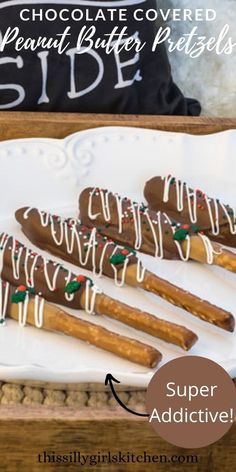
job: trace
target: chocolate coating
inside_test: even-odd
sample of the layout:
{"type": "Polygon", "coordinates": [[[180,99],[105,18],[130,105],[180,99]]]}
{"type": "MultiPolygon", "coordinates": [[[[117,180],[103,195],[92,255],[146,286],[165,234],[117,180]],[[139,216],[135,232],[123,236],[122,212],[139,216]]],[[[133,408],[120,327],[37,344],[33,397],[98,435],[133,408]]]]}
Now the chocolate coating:
{"type": "Polygon", "coordinates": [[[76,275],[71,273],[61,265],[46,259],[42,256],[28,249],[22,244],[17,241],[12,237],[2,233],[0,236],[0,277],[11,284],[16,287],[23,285],[27,287],[32,287],[36,293],[49,301],[77,309],[81,309],[80,298],[86,287],[87,280],[86,276],[77,291],[69,298],[65,290],[68,283],[77,277],[76,275]]]}
{"type": "Polygon", "coordinates": [[[231,234],[229,220],[234,226],[234,210],[228,205],[222,205],[220,201],[206,196],[201,190],[189,188],[186,184],[172,177],[172,182],[168,188],[168,199],[164,202],[165,187],[166,183],[165,178],[157,176],[152,178],[145,184],[144,191],[144,196],[147,201],[149,206],[152,210],[166,212],[168,213],[170,217],[182,223],[192,224],[189,208],[189,201],[192,209],[196,204],[196,225],[212,240],[232,247],[236,247],[236,234],[231,234]],[[177,192],[181,187],[183,184],[183,204],[181,209],[178,209],[178,196],[177,192]],[[212,216],[213,224],[220,227],[217,235],[212,229],[212,223],[210,213],[212,216]],[[196,196],[196,202],[193,201],[196,196]]]}
{"type": "MultiPolygon", "coordinates": [[[[90,187],[83,190],[79,198],[80,219],[84,225],[92,227],[95,225],[102,234],[111,238],[121,244],[127,245],[150,255],[171,259],[185,258],[185,251],[182,251],[181,242],[174,239],[175,232],[181,225],[172,220],[167,214],[153,211],[126,198],[122,199],[116,195],[106,190],[96,190],[90,187]],[[107,197],[107,204],[104,212],[104,201],[107,197]],[[110,218],[106,217],[109,216],[108,211],[110,214],[110,218]],[[121,231],[118,230],[121,225],[121,231]]],[[[193,233],[190,227],[189,234],[193,233]]]]}
{"type": "Polygon", "coordinates": [[[121,247],[108,238],[102,235],[97,230],[92,232],[91,228],[85,226],[74,220],[69,218],[65,220],[57,216],[48,214],[41,212],[35,208],[24,207],[16,211],[15,215],[17,220],[21,225],[23,232],[31,242],[40,248],[46,250],[55,255],[73,264],[98,273],[102,273],[110,278],[114,278],[120,270],[124,267],[124,264],[129,265],[137,264],[137,259],[133,251],[121,247]],[[114,256],[115,263],[111,264],[112,256],[114,256]],[[45,220],[47,224],[42,224],[45,220]]]}

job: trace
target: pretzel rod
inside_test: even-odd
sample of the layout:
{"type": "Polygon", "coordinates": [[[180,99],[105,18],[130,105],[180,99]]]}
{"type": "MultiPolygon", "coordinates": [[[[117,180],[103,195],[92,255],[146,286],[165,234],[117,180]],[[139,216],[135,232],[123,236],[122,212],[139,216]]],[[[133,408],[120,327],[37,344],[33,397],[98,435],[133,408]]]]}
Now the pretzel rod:
{"type": "Polygon", "coordinates": [[[51,253],[60,257],[76,265],[81,266],[89,270],[107,275],[115,280],[117,284],[121,285],[125,282],[134,287],[138,287],[156,294],[173,304],[181,307],[204,320],[230,331],[234,330],[234,319],[232,314],[193,295],[143,269],[143,267],[135,252],[122,246],[118,246],[112,241],[100,235],[95,229],[91,229],[80,224],[78,220],[70,219],[66,220],[60,217],[33,208],[27,207],[17,210],[16,217],[20,224],[25,235],[35,244],[39,247],[46,249],[51,253]]]}
{"type": "MultiPolygon", "coordinates": [[[[235,327],[235,319],[231,313],[204,300],[172,284],[148,271],[146,271],[144,280],[141,285],[148,291],[158,295],[162,298],[175,305],[184,309],[203,320],[219,327],[227,331],[233,332],[235,327]]],[[[132,265],[127,272],[127,276],[132,269],[132,265]]]]}
{"type": "Polygon", "coordinates": [[[154,348],[150,346],[125,336],[120,335],[106,329],[95,324],[79,319],[65,312],[59,308],[46,302],[37,296],[25,294],[25,300],[17,303],[12,302],[12,296],[22,296],[23,292],[17,292],[12,286],[0,280],[0,306],[4,306],[3,302],[6,294],[8,298],[7,305],[5,309],[5,313],[1,312],[1,316],[0,320],[5,320],[6,315],[16,320],[22,325],[28,324],[39,327],[39,311],[41,311],[40,320],[41,327],[46,330],[64,334],[86,342],[130,361],[153,369],[161,360],[162,356],[160,352],[154,348]]]}
{"type": "Polygon", "coordinates": [[[116,301],[102,294],[96,297],[96,312],[99,314],[105,313],[110,317],[129,325],[136,329],[140,330],[164,340],[165,341],[179,346],[185,350],[189,350],[196,342],[198,338],[195,333],[194,333],[183,326],[157,318],[154,316],[141,311],[137,312],[137,310],[116,300],[116,301]]]}
{"type": "Polygon", "coordinates": [[[196,225],[182,225],[173,220],[165,213],[152,211],[143,204],[139,204],[126,198],[122,198],[105,190],[94,188],[87,188],[80,194],[80,217],[84,225],[100,228],[101,233],[108,237],[113,238],[116,242],[126,244],[138,250],[156,257],[171,259],[180,259],[184,261],[191,259],[207,264],[214,264],[231,271],[236,272],[236,255],[223,249],[220,245],[214,243],[205,235],[201,233],[196,225]]]}
{"type": "Polygon", "coordinates": [[[170,175],[163,177],[157,176],[152,178],[145,184],[144,195],[151,209],[157,211],[165,211],[173,218],[182,223],[189,224],[195,224],[212,240],[225,245],[236,247],[236,210],[227,205],[223,204],[219,199],[211,198],[199,189],[192,189],[184,182],[170,175]]]}
{"type": "MultiPolygon", "coordinates": [[[[211,242],[212,252],[212,264],[220,267],[227,270],[236,273],[236,254],[224,248],[219,244],[215,242],[211,242]]],[[[190,258],[198,262],[206,263],[205,246],[206,242],[208,238],[204,239],[204,240],[195,234],[194,236],[191,236],[190,258]]],[[[188,241],[184,240],[182,244],[183,249],[187,250],[188,245],[188,241]]]]}
{"type": "Polygon", "coordinates": [[[93,283],[90,278],[81,275],[77,276],[66,269],[60,264],[50,261],[25,247],[13,238],[3,233],[0,237],[0,276],[5,280],[15,286],[22,285],[51,302],[64,305],[76,309],[84,309],[88,313],[105,314],[122,322],[172,343],[176,344],[187,350],[197,341],[197,336],[191,331],[179,325],[159,319],[154,316],[115,300],[102,293],[93,283]]]}

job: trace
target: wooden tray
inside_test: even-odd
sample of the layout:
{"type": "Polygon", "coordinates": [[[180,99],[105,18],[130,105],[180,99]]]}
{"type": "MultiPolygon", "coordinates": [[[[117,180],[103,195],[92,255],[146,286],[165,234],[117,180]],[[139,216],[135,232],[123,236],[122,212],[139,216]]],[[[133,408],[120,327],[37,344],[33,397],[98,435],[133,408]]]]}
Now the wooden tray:
{"type": "Polygon", "coordinates": [[[101,126],[128,126],[139,127],[169,131],[183,132],[195,134],[207,134],[221,131],[229,129],[236,128],[236,118],[212,118],[196,117],[154,116],[110,115],[63,113],[45,113],[23,112],[0,112],[0,140],[31,137],[43,137],[62,138],[76,131],[94,128],[101,126]]]}
{"type": "MultiPolygon", "coordinates": [[[[110,464],[97,466],[96,470],[113,472],[154,470],[167,471],[188,470],[191,466],[191,472],[226,471],[234,469],[236,453],[236,424],[222,440],[207,448],[193,451],[176,448],[163,441],[153,432],[148,423],[137,417],[127,414],[120,408],[116,409],[108,408],[104,410],[88,409],[77,410],[63,407],[55,409],[47,407],[0,407],[0,447],[1,461],[0,470],[8,471],[19,470],[29,470],[33,472],[40,470],[56,470],[57,465],[39,464],[37,458],[39,453],[45,450],[54,451],[59,454],[77,450],[84,454],[94,454],[98,451],[105,454],[109,451],[129,451],[137,454],[145,451],[149,454],[181,455],[186,454],[198,455],[198,463],[184,466],[164,463],[154,464],[110,464]]],[[[0,140],[31,137],[44,137],[63,138],[67,135],[77,131],[102,126],[129,126],[197,134],[205,134],[217,132],[229,129],[236,129],[236,118],[226,119],[176,117],[104,115],[6,112],[0,114],[0,140]]],[[[78,470],[78,465],[70,465],[70,470],[78,470]]]]}
{"type": "Polygon", "coordinates": [[[236,447],[236,425],[235,423],[227,435],[215,444],[206,448],[194,450],[182,449],[172,446],[157,436],[146,421],[125,413],[120,409],[92,411],[84,410],[78,411],[68,408],[56,409],[48,408],[8,407],[8,409],[0,409],[0,447],[1,461],[0,470],[6,472],[23,471],[36,472],[67,471],[66,465],[58,464],[38,464],[38,455],[44,451],[53,452],[57,454],[68,454],[72,451],[79,451],[83,454],[95,454],[99,451],[103,454],[118,452],[140,454],[158,455],[167,456],[167,461],[172,456],[192,456],[197,456],[198,462],[173,464],[163,462],[143,464],[139,463],[113,464],[102,464],[95,467],[81,467],[77,464],[68,466],[69,470],[77,471],[128,472],[221,472],[227,472],[235,470],[236,447]]]}

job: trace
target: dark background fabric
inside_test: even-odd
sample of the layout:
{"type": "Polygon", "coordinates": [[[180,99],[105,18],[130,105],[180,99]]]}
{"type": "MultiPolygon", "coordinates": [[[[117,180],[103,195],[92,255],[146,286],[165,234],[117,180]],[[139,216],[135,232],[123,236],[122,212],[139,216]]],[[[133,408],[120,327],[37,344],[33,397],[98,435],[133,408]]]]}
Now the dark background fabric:
{"type": "MultiPolygon", "coordinates": [[[[100,21],[96,22],[96,37],[102,37],[110,32],[115,25],[121,29],[127,25],[129,37],[138,32],[140,40],[147,43],[145,47],[139,54],[137,62],[122,69],[123,80],[130,82],[137,73],[141,76],[142,80],[134,80],[132,84],[124,84],[122,88],[117,88],[118,79],[116,62],[114,52],[108,55],[101,49],[96,50],[104,67],[103,77],[96,87],[80,96],[76,95],[88,87],[95,81],[99,70],[97,60],[88,53],[75,55],[75,72],[74,77],[76,88],[74,96],[70,94],[72,77],[70,56],[66,52],[60,55],[54,50],[49,50],[46,59],[47,63],[46,96],[42,100],[42,68],[40,58],[41,48],[34,52],[23,50],[19,52],[15,51],[14,44],[8,45],[0,55],[0,110],[56,111],[67,112],[117,113],[136,114],[191,115],[200,115],[200,104],[195,99],[186,99],[173,81],[170,66],[164,44],[160,45],[156,51],[152,53],[151,48],[156,32],[157,27],[155,23],[147,21],[138,22],[133,19],[133,11],[138,8],[156,8],[156,0],[149,0],[129,6],[123,0],[123,8],[127,8],[128,21],[120,23],[100,21]]],[[[77,0],[71,6],[65,0],[64,4],[38,4],[34,1],[29,5],[14,5],[0,10],[0,30],[3,35],[8,27],[20,26],[20,35],[26,38],[31,37],[45,36],[50,37],[63,32],[66,26],[71,25],[70,49],[76,47],[77,39],[81,27],[85,25],[89,26],[93,23],[79,22],[72,22],[68,23],[58,20],[54,22],[21,22],[19,15],[21,8],[39,8],[60,10],[65,7],[71,10],[75,8],[86,9],[77,0]]],[[[122,62],[129,61],[135,56],[135,51],[123,52],[119,55],[122,62]]],[[[97,0],[97,6],[90,6],[92,16],[100,6],[97,0]]]]}

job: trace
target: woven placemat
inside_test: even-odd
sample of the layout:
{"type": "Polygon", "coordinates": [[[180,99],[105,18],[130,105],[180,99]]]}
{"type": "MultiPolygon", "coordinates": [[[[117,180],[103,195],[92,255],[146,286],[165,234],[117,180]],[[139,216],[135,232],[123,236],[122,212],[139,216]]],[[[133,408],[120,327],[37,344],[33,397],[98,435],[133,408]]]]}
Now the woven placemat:
{"type": "MultiPolygon", "coordinates": [[[[77,389],[73,390],[71,386],[67,389],[57,389],[54,387],[45,388],[36,386],[23,385],[15,383],[0,382],[0,405],[15,405],[20,404],[32,406],[41,405],[49,406],[88,407],[97,407],[114,406],[116,405],[116,401],[110,391],[105,391],[104,386],[98,386],[98,384],[82,385],[81,389],[77,389]]],[[[128,390],[124,391],[120,390],[119,395],[120,399],[127,405],[131,407],[135,405],[143,406],[145,403],[145,390],[128,390]]]]}
{"type": "MultiPolygon", "coordinates": [[[[16,383],[0,382],[0,405],[15,405],[20,404],[32,406],[42,405],[49,406],[88,407],[96,407],[115,406],[117,403],[110,391],[105,389],[103,385],[95,384],[78,384],[74,389],[71,385],[67,388],[58,388],[52,387],[49,383],[48,388],[16,383]]],[[[120,387],[115,388],[119,391],[119,397],[123,403],[130,407],[134,406],[138,406],[142,407],[145,403],[146,399],[146,389],[128,389],[124,390],[120,387]]],[[[233,380],[236,387],[236,379],[233,380]]]]}

